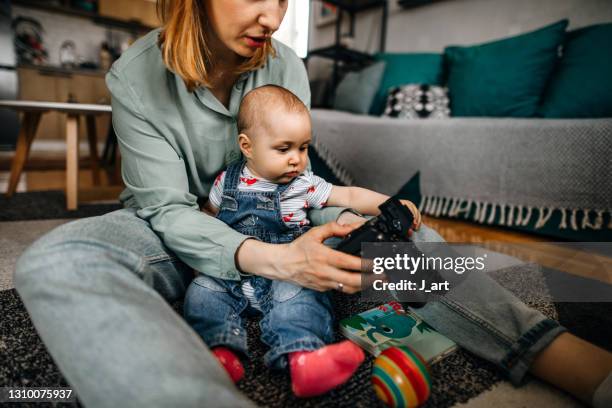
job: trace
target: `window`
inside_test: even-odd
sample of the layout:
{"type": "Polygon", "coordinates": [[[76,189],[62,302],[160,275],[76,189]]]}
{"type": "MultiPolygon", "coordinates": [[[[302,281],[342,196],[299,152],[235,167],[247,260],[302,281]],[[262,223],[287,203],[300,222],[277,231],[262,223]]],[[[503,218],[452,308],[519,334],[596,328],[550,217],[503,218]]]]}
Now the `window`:
{"type": "Polygon", "coordinates": [[[310,1],[304,0],[294,0],[289,2],[289,6],[282,24],[273,37],[292,48],[300,58],[306,58],[308,46],[308,31],[309,23],[310,1]]]}

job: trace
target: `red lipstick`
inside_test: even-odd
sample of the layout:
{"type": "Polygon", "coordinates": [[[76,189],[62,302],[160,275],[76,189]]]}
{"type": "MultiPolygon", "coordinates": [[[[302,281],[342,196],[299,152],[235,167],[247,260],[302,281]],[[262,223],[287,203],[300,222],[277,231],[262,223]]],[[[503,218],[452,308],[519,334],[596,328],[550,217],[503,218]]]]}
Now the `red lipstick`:
{"type": "Polygon", "coordinates": [[[264,46],[266,42],[266,37],[251,37],[247,36],[246,39],[248,46],[255,48],[259,48],[264,46]]]}

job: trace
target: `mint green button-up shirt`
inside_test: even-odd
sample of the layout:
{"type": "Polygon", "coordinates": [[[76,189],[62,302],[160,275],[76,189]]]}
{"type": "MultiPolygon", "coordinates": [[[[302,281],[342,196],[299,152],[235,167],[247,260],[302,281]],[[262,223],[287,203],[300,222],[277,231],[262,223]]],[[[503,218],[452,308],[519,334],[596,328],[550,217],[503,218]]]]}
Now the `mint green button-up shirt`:
{"type": "MultiPolygon", "coordinates": [[[[289,89],[310,107],[310,90],[304,65],[291,49],[277,41],[273,43],[278,55],[274,58],[270,57],[262,68],[242,75],[233,86],[228,108],[221,104],[209,90],[203,87],[190,94],[180,77],[169,71],[163,63],[157,41],[159,30],[154,30],[133,44],[113,65],[106,77],[106,83],[112,95],[113,123],[122,156],[122,176],[127,188],[120,198],[125,205],[137,208],[137,215],[148,222],[167,247],[184,262],[198,271],[219,278],[235,280],[241,279],[234,262],[235,251],[247,237],[233,230],[222,222],[200,211],[197,198],[207,197],[216,175],[232,161],[240,157],[237,141],[236,119],[241,99],[252,89],[267,84],[275,84],[289,89]]],[[[337,218],[343,208],[329,208],[310,211],[309,217],[316,226],[337,218]]]]}

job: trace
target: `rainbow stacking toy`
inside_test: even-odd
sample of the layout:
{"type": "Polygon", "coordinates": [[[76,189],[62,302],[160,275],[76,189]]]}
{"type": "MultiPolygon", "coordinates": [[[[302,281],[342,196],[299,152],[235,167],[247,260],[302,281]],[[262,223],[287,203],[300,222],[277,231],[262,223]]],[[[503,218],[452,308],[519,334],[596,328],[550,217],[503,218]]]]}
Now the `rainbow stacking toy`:
{"type": "Polygon", "coordinates": [[[398,408],[414,408],[420,406],[429,398],[431,386],[430,376],[427,365],[419,354],[407,346],[386,348],[375,360],[372,375],[372,383],[377,396],[389,407],[398,408]]]}

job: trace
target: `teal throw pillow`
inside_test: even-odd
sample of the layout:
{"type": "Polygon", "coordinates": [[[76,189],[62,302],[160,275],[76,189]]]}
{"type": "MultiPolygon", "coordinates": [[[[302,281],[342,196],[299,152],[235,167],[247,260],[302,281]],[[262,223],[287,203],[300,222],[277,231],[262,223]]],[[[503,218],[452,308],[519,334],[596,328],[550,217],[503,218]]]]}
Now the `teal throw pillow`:
{"type": "Polygon", "coordinates": [[[431,53],[381,53],[376,55],[377,60],[386,62],[386,67],[385,72],[369,112],[374,115],[381,115],[384,110],[388,93],[390,88],[396,87],[408,84],[418,84],[441,85],[443,78],[443,59],[441,54],[431,53]]]}
{"type": "Polygon", "coordinates": [[[470,47],[454,46],[445,48],[445,61],[448,71],[448,84],[452,116],[532,117],[536,114],[544,89],[557,61],[558,49],[563,41],[568,20],[563,20],[535,31],[509,38],[470,47]]]}
{"type": "Polygon", "coordinates": [[[612,23],[591,26],[572,31],[567,34],[562,55],[549,83],[539,112],[541,116],[549,118],[585,118],[612,117],[612,23]]]}
{"type": "Polygon", "coordinates": [[[352,112],[362,114],[367,114],[377,91],[385,69],[385,62],[377,62],[359,71],[347,73],[337,87],[333,107],[334,109],[352,112]]]}

